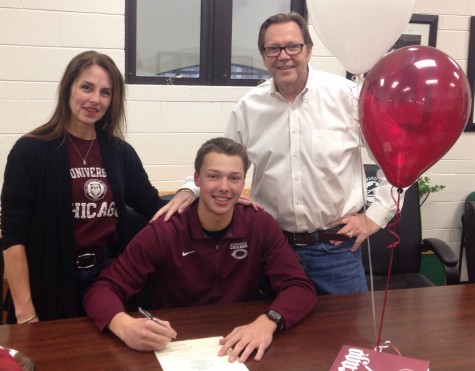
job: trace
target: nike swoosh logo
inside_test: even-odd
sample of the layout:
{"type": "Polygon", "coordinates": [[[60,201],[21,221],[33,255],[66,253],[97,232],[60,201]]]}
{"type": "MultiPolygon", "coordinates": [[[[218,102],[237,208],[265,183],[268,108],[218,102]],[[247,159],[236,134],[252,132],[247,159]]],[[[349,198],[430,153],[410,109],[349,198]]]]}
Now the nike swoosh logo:
{"type": "Polygon", "coordinates": [[[183,257],[195,252],[196,251],[190,251],[186,252],[182,252],[182,255],[183,257]]]}

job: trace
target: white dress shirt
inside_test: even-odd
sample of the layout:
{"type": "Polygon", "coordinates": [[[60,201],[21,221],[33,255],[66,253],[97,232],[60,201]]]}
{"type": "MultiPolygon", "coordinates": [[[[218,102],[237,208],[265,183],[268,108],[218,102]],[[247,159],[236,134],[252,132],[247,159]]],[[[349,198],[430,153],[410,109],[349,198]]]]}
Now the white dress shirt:
{"type": "MultiPolygon", "coordinates": [[[[366,189],[360,146],[362,142],[357,117],[356,87],[354,83],[340,76],[314,71],[309,67],[309,77],[305,88],[292,103],[284,99],[276,89],[272,79],[249,91],[238,103],[232,113],[224,135],[246,146],[250,161],[255,165],[250,196],[277,220],[283,230],[291,232],[312,232],[318,229],[325,229],[328,224],[346,215],[358,212],[363,206],[366,189]]],[[[367,217],[383,228],[395,213],[395,205],[390,193],[392,188],[380,170],[378,174],[381,184],[374,190],[375,200],[367,210],[367,217]]]]}

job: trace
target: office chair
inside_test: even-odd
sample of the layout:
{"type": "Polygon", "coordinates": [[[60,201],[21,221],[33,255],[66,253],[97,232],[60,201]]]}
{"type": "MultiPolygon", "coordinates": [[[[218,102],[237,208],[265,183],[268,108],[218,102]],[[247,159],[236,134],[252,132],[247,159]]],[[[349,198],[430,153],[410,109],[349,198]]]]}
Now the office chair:
{"type": "MultiPolygon", "coordinates": [[[[3,254],[1,250],[0,253],[0,276],[1,280],[0,289],[0,326],[4,323],[3,319],[4,315],[3,307],[4,287],[4,269],[3,254]]],[[[1,245],[2,236],[1,229],[0,232],[0,243],[1,245]]]]}
{"type": "Polygon", "coordinates": [[[468,283],[475,283],[475,192],[471,192],[466,198],[464,208],[464,213],[462,216],[462,229],[460,250],[459,261],[460,261],[459,268],[460,273],[464,250],[465,250],[465,254],[467,269],[468,279],[468,283]]]}
{"type": "MultiPolygon", "coordinates": [[[[421,221],[417,181],[405,191],[405,197],[397,230],[400,240],[399,245],[395,247],[390,280],[389,289],[398,289],[436,286],[420,273],[422,251],[433,251],[442,263],[445,271],[446,284],[450,285],[459,283],[458,259],[455,253],[446,243],[439,239],[431,238],[422,240],[421,221]]],[[[390,258],[390,249],[386,247],[393,242],[393,236],[385,229],[381,229],[369,238],[373,276],[374,290],[385,290],[390,258]]],[[[370,164],[364,165],[366,175],[368,196],[370,196],[375,182],[378,182],[377,177],[378,166],[370,164]]],[[[368,285],[370,289],[368,240],[362,245],[363,261],[368,281],[368,285]]]]}
{"type": "MultiPolygon", "coordinates": [[[[129,224],[129,235],[131,239],[143,228],[149,223],[149,219],[140,214],[135,211],[130,207],[126,205],[126,210],[128,218],[129,224]]],[[[174,197],[174,194],[169,194],[165,195],[161,195],[160,198],[168,202],[174,197]]]]}

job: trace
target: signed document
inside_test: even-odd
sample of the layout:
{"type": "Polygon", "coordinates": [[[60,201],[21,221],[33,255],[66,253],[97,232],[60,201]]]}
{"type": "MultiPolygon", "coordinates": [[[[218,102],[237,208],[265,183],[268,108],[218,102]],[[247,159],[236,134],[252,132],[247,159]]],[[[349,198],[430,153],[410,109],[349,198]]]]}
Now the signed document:
{"type": "Polygon", "coordinates": [[[249,370],[244,364],[237,361],[230,363],[227,356],[218,357],[218,353],[221,347],[219,343],[220,336],[207,338],[181,341],[174,341],[169,343],[166,348],[155,353],[156,356],[161,366],[164,371],[176,370],[185,371],[200,371],[249,370]]]}

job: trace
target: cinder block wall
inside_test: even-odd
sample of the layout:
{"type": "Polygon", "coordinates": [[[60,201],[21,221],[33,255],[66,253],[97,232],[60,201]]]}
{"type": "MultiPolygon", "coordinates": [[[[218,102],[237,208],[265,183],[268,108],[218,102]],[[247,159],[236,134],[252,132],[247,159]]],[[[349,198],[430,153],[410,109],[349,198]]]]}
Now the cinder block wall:
{"type": "MultiPolygon", "coordinates": [[[[85,50],[94,49],[109,54],[124,72],[124,14],[125,0],[82,1],[32,0],[8,0],[0,2],[0,113],[0,176],[2,180],[7,154],[19,136],[44,122],[51,113],[54,105],[57,83],[68,61],[75,55],[85,50]]],[[[192,174],[194,154],[204,140],[221,134],[230,112],[236,102],[249,88],[241,87],[158,86],[144,85],[128,85],[128,139],[138,152],[154,185],[162,192],[172,192],[181,185],[185,176],[192,174]]],[[[424,237],[438,237],[448,241],[454,250],[458,251],[460,241],[462,205],[467,194],[475,190],[475,134],[465,132],[447,155],[427,172],[433,183],[444,184],[446,189],[432,196],[422,208],[424,237]]],[[[467,64],[470,15],[475,15],[475,0],[418,0],[413,13],[439,15],[437,47],[451,56],[466,70],[467,64]]],[[[312,61],[314,68],[344,75],[344,67],[328,52],[313,31],[315,46],[312,61]]]]}

